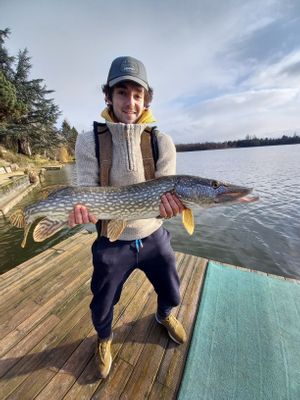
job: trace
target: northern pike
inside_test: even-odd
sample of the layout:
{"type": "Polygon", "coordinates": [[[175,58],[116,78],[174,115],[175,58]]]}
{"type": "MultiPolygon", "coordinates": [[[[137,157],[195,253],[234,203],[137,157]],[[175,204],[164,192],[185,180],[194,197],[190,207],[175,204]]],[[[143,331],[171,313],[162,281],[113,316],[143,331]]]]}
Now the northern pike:
{"type": "Polygon", "coordinates": [[[188,233],[192,235],[194,231],[194,221],[192,209],[199,207],[210,207],[218,204],[254,201],[258,199],[250,196],[252,189],[246,187],[220,182],[216,180],[187,175],[166,176],[136,184],[116,187],[95,187],[75,186],[59,189],[50,194],[48,198],[26,207],[22,210],[18,210],[9,216],[10,223],[19,228],[24,228],[24,237],[21,246],[25,247],[26,241],[30,228],[35,221],[40,219],[33,231],[33,240],[40,243],[68,225],[68,217],[75,204],[84,204],[90,212],[100,219],[111,220],[108,224],[107,236],[112,241],[117,240],[125,228],[128,220],[153,218],[154,217],[160,218],[159,207],[162,195],[168,192],[175,193],[185,207],[182,213],[182,222],[188,233]]]}

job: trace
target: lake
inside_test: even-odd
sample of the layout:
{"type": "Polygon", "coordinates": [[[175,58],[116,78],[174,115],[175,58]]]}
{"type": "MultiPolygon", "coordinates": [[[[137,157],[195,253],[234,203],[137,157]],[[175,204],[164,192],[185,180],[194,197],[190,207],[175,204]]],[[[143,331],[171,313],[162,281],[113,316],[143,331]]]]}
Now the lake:
{"type": "MultiPolygon", "coordinates": [[[[182,225],[180,217],[173,218],[165,223],[172,235],[173,249],[212,259],[287,277],[300,278],[300,170],[299,159],[300,145],[278,146],[204,151],[177,153],[177,173],[198,175],[252,187],[261,199],[255,203],[215,207],[210,209],[197,210],[195,214],[196,228],[193,236],[188,235],[182,225]]],[[[63,231],[40,245],[29,240],[26,249],[21,249],[22,231],[11,226],[1,217],[0,222],[0,273],[5,271],[48,248],[70,235],[75,230],[63,231]]],[[[68,165],[60,171],[47,171],[44,186],[59,184],[71,184],[75,177],[73,165],[68,165]]],[[[34,193],[22,203],[35,201],[37,194],[34,193]]]]}
{"type": "Polygon", "coordinates": [[[197,212],[196,218],[197,226],[195,234],[187,240],[185,233],[179,230],[179,221],[172,221],[173,227],[176,234],[176,249],[209,258],[262,271],[289,277],[300,278],[300,164],[299,159],[300,145],[277,146],[182,153],[178,153],[178,172],[200,175],[236,183],[255,188],[255,192],[261,197],[257,203],[228,206],[197,212]]]}

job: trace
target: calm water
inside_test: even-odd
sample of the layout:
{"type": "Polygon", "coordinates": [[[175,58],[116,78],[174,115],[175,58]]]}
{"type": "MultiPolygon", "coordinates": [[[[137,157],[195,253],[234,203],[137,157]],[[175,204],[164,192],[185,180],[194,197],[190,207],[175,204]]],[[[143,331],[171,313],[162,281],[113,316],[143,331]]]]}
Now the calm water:
{"type": "MultiPolygon", "coordinates": [[[[290,277],[300,278],[300,172],[299,157],[300,145],[252,148],[178,153],[177,172],[218,179],[256,188],[255,192],[260,195],[260,201],[256,203],[216,207],[211,209],[199,210],[194,214],[197,225],[194,235],[190,237],[183,228],[179,217],[174,218],[166,223],[166,227],[172,232],[173,249],[233,264],[290,277]]],[[[55,244],[71,233],[65,231],[42,244],[31,243],[25,250],[20,248],[22,234],[20,230],[11,227],[5,220],[0,219],[0,270],[5,271],[34,255],[55,244]]],[[[74,166],[67,166],[63,170],[47,172],[45,185],[70,184],[73,178],[74,166]]],[[[37,194],[33,194],[27,201],[33,201],[37,194]]]]}
{"type": "MultiPolygon", "coordinates": [[[[35,255],[38,254],[56,244],[73,234],[73,231],[69,230],[63,230],[51,238],[44,242],[40,243],[33,242],[32,235],[29,234],[26,246],[23,250],[20,246],[23,236],[23,230],[11,226],[7,220],[0,215],[0,274],[25,261],[35,255]]],[[[46,171],[45,180],[43,183],[43,188],[51,187],[55,185],[70,185],[74,179],[74,165],[67,165],[63,169],[54,171],[46,171]]],[[[41,188],[33,191],[14,208],[21,208],[27,204],[32,203],[38,200],[40,196],[41,188]]],[[[74,228],[74,232],[78,231],[78,228],[74,228]]]]}

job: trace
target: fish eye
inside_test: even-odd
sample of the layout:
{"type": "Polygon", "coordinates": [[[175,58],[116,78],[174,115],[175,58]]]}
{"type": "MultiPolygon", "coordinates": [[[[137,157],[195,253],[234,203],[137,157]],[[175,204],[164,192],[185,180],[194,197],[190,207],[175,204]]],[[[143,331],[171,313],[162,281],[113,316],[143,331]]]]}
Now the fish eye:
{"type": "Polygon", "coordinates": [[[214,180],[211,182],[211,186],[215,189],[217,189],[220,185],[220,183],[218,181],[214,180]]]}

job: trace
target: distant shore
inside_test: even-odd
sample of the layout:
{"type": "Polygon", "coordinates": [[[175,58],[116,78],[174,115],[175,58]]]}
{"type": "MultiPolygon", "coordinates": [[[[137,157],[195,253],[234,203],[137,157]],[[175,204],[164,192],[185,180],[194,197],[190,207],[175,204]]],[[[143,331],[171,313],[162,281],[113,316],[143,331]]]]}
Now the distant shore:
{"type": "Polygon", "coordinates": [[[268,146],[281,145],[296,144],[300,144],[300,136],[295,134],[292,136],[288,136],[284,135],[280,138],[265,138],[247,137],[242,140],[231,141],[217,142],[193,143],[185,144],[176,144],[176,148],[177,152],[194,151],[206,150],[225,149],[238,148],[251,147],[268,146]]]}

